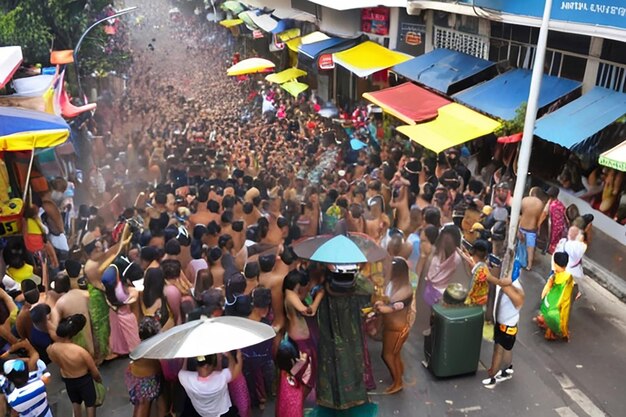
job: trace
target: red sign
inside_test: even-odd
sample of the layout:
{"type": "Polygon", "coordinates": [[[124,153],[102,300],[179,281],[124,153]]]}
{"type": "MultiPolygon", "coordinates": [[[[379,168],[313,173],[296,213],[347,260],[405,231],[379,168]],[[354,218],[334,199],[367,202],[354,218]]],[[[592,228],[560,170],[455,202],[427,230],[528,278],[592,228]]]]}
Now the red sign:
{"type": "Polygon", "coordinates": [[[264,35],[262,31],[258,30],[254,30],[252,33],[254,39],[259,39],[264,37],[264,35]]]}
{"type": "Polygon", "coordinates": [[[327,70],[335,68],[335,65],[332,54],[322,54],[318,59],[318,66],[320,70],[327,70]]]}
{"type": "Polygon", "coordinates": [[[407,45],[416,46],[421,45],[422,41],[422,37],[420,33],[409,31],[411,32],[407,32],[405,37],[405,41],[407,45]]]}
{"type": "Polygon", "coordinates": [[[378,35],[387,36],[389,32],[390,9],[386,7],[376,7],[372,8],[363,8],[361,15],[361,32],[370,33],[378,35]]]}

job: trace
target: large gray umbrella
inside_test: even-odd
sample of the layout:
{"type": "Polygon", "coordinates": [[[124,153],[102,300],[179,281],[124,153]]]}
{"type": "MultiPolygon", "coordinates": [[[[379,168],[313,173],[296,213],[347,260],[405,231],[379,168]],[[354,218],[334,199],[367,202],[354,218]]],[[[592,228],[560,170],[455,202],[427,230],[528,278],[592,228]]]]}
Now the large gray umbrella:
{"type": "Polygon", "coordinates": [[[275,332],[271,326],[244,318],[228,316],[209,318],[204,317],[172,328],[155,336],[143,341],[130,355],[131,359],[138,359],[142,358],[157,359],[187,358],[225,352],[251,346],[275,337],[275,332]]]}

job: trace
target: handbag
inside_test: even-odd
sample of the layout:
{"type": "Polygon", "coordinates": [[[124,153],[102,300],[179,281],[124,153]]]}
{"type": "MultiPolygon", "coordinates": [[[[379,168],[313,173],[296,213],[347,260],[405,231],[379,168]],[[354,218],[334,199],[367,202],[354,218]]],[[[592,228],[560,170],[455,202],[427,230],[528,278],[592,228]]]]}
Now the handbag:
{"type": "Polygon", "coordinates": [[[99,407],[102,406],[105,400],[107,390],[103,383],[94,381],[94,385],[96,393],[96,396],[95,407],[99,407]]]}

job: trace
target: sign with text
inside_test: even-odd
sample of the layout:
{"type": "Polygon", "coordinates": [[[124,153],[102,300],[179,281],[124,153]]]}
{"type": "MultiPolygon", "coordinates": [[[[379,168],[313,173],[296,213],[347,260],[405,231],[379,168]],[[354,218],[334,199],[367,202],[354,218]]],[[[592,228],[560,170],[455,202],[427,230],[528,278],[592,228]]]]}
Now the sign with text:
{"type": "Polygon", "coordinates": [[[404,11],[400,11],[399,16],[399,28],[397,37],[396,50],[414,56],[422,55],[425,51],[426,30],[426,26],[422,17],[418,16],[409,15],[404,11]]]}
{"type": "Polygon", "coordinates": [[[335,64],[334,62],[333,55],[331,54],[323,54],[319,56],[318,61],[318,66],[320,70],[327,70],[335,68],[335,64]]]}
{"type": "Polygon", "coordinates": [[[389,22],[390,10],[386,7],[376,7],[372,8],[363,8],[361,11],[361,32],[370,33],[383,36],[387,36],[389,33],[389,22]]]}
{"type": "MultiPolygon", "coordinates": [[[[622,0],[606,0],[574,1],[554,0],[550,19],[568,22],[626,29],[626,1],[622,0]]],[[[500,11],[512,14],[529,16],[541,18],[543,16],[544,0],[475,0],[474,5],[478,7],[482,7],[500,11]]]]}

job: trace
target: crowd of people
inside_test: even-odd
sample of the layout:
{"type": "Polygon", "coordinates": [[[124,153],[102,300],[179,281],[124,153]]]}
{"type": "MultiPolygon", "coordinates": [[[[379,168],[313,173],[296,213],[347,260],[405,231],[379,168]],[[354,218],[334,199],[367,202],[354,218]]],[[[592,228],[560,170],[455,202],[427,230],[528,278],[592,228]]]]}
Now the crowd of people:
{"type": "MultiPolygon", "coordinates": [[[[124,377],[135,416],[149,416],[155,406],[159,415],[250,416],[254,406],[263,409],[275,398],[276,417],[302,416],[305,403],[343,409],[368,403],[368,392],[376,389],[366,334],[382,340],[382,358],[392,379],[387,395],[403,390],[402,348],[411,332],[429,332],[430,307],[441,300],[450,283],[462,283],[469,291],[464,304],[485,306],[488,320],[495,322],[495,357],[485,387],[512,377],[511,353],[524,296],[519,280],[498,277],[510,210],[512,174],[496,161],[473,167],[467,146],[433,155],[381,128],[380,116],[357,106],[338,122],[319,116],[321,98],[305,93],[295,98],[256,75],[230,80],[225,74],[238,47],[228,30],[192,19],[169,21],[165,3],[143,11],[138,38],[147,44],[135,48],[129,88],[109,110],[83,126],[94,136],[90,170],[83,181],[54,178],[49,190],[34,198],[28,212],[24,239],[7,239],[3,251],[6,273],[0,293],[0,336],[7,342],[6,353],[27,358],[4,361],[3,387],[10,407],[22,415],[51,415],[45,399],[45,364],[58,365],[77,417],[83,404],[89,417],[95,415],[101,378],[98,368],[103,362],[128,355],[141,341],[193,319],[226,315],[243,317],[272,326],[277,338],[234,352],[180,360],[131,360],[124,377]],[[349,269],[298,259],[292,247],[303,239],[324,233],[341,234],[360,233],[386,250],[387,259],[349,269]],[[349,145],[351,137],[367,145],[358,151],[349,145]],[[490,287],[497,287],[506,297],[490,296],[490,287]]],[[[545,220],[551,224],[549,252],[554,253],[555,274],[544,292],[546,297],[555,297],[553,289],[567,286],[583,277],[580,265],[592,220],[566,209],[558,199],[558,189],[533,189],[524,201],[519,233],[518,261],[532,269],[537,231],[545,220]]],[[[567,338],[568,303],[557,312],[545,310],[536,322],[548,328],[546,338],[567,338]]]]}

